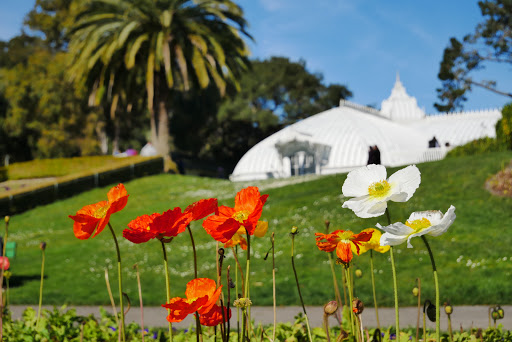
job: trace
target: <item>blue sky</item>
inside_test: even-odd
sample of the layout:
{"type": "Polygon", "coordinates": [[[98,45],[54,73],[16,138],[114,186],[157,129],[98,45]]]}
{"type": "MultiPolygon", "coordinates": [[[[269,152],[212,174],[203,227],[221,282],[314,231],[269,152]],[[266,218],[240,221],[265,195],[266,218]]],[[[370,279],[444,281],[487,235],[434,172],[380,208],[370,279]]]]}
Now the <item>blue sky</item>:
{"type": "MultiPolygon", "coordinates": [[[[419,105],[429,113],[436,113],[433,105],[437,100],[436,90],[441,84],[437,77],[443,51],[452,35],[460,39],[466,34],[472,33],[475,27],[482,19],[476,0],[421,1],[401,0],[386,1],[370,0],[234,0],[243,7],[249,28],[255,42],[250,44],[253,57],[263,59],[274,55],[287,57],[294,61],[305,60],[310,71],[323,74],[326,83],[338,83],[346,85],[354,93],[353,102],[380,106],[381,101],[390,95],[397,71],[409,94],[416,97],[419,105]]],[[[24,15],[31,9],[35,0],[0,0],[0,40],[7,40],[20,32],[24,15]]],[[[496,95],[484,90],[476,90],[469,94],[465,109],[472,110],[499,107],[511,101],[506,97],[496,95]]],[[[475,79],[489,77],[498,81],[498,88],[512,91],[511,67],[502,66],[485,70],[485,74],[475,76],[475,79]]]]}

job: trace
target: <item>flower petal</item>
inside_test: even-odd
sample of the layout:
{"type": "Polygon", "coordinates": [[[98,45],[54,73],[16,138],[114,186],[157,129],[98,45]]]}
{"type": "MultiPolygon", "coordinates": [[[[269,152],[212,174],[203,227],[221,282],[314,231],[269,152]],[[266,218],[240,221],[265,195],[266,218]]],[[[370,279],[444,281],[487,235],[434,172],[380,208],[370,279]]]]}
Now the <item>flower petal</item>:
{"type": "Polygon", "coordinates": [[[203,218],[215,212],[218,207],[218,203],[216,198],[211,198],[209,199],[202,199],[190,205],[185,209],[185,213],[191,213],[191,220],[195,221],[203,218]]]}
{"type": "Polygon", "coordinates": [[[385,166],[372,164],[352,171],[348,174],[346,179],[342,187],[342,192],[345,197],[360,197],[368,194],[368,187],[373,183],[381,181],[386,179],[386,170],[385,166]]]}
{"type": "Polygon", "coordinates": [[[446,232],[450,226],[451,226],[454,221],[456,217],[455,211],[455,207],[454,206],[450,206],[450,207],[442,218],[439,223],[429,228],[427,228],[428,232],[427,234],[433,236],[438,236],[446,232]]]}
{"type": "Polygon", "coordinates": [[[110,189],[107,195],[110,206],[109,212],[112,214],[117,212],[121,210],[126,206],[128,198],[129,195],[128,195],[126,190],[123,184],[118,184],[118,185],[110,189]]]}
{"type": "Polygon", "coordinates": [[[387,232],[383,234],[382,235],[380,239],[380,245],[383,246],[393,246],[401,244],[407,240],[407,235],[395,235],[387,232]]]}
{"type": "Polygon", "coordinates": [[[367,195],[350,199],[344,202],[342,206],[344,208],[348,208],[354,211],[357,216],[363,218],[377,217],[383,215],[387,207],[387,203],[384,201],[379,201],[367,195]]]}
{"type": "Polygon", "coordinates": [[[410,199],[418,187],[421,181],[421,174],[418,168],[414,164],[407,167],[396,172],[390,176],[388,182],[391,184],[398,184],[400,189],[396,193],[400,194],[404,193],[407,195],[393,196],[390,199],[396,202],[404,202],[410,199]]]}
{"type": "Polygon", "coordinates": [[[407,236],[415,231],[411,228],[400,222],[396,222],[396,223],[386,226],[382,226],[378,223],[377,222],[376,227],[386,232],[394,235],[403,236],[407,236]]]}
{"type": "Polygon", "coordinates": [[[349,263],[352,259],[353,258],[353,254],[351,248],[351,244],[349,243],[339,242],[337,245],[336,251],[336,255],[345,263],[349,263]]]}

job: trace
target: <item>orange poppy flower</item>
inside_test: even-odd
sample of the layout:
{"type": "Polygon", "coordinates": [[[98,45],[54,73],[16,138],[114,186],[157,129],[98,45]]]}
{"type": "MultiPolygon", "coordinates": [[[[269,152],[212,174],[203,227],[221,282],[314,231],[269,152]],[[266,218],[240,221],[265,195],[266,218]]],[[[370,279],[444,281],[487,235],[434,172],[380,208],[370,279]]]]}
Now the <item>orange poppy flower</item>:
{"type": "Polygon", "coordinates": [[[84,240],[97,235],[103,230],[108,223],[111,215],[123,209],[126,205],[129,196],[123,184],[120,184],[110,189],[107,195],[108,200],[85,206],[77,212],[75,216],[69,215],[70,218],[74,220],[74,224],[73,228],[75,236],[80,239],[84,240]],[[92,234],[96,228],[96,231],[93,236],[92,234]]]}
{"type": "Polygon", "coordinates": [[[321,250],[328,252],[336,250],[336,254],[346,265],[353,259],[352,246],[355,246],[356,254],[360,255],[360,247],[362,243],[370,240],[373,232],[363,232],[356,234],[349,230],[337,230],[329,234],[315,233],[317,247],[321,250]]]}
{"type": "Polygon", "coordinates": [[[168,210],[161,215],[157,216],[153,220],[149,225],[149,229],[154,232],[155,236],[159,238],[168,237],[175,237],[184,231],[190,222],[191,213],[182,213],[181,208],[177,207],[176,208],[168,210]]]}
{"type": "MultiPolygon", "coordinates": [[[[224,248],[234,247],[239,244],[243,250],[247,250],[247,240],[241,235],[246,235],[245,227],[238,228],[238,230],[229,241],[224,244],[224,248]]],[[[258,221],[256,228],[254,231],[254,236],[259,237],[264,237],[268,229],[268,222],[264,221],[258,221]]]]}
{"type": "Polygon", "coordinates": [[[231,310],[226,307],[222,307],[214,304],[212,308],[206,313],[199,315],[200,324],[206,326],[215,326],[224,322],[231,318],[231,310]],[[224,311],[224,316],[227,320],[223,320],[223,316],[222,311],[224,311]]]}
{"type": "Polygon", "coordinates": [[[188,284],[185,292],[186,298],[175,297],[171,299],[169,303],[161,305],[163,307],[169,309],[169,315],[167,316],[167,320],[172,323],[176,322],[180,322],[188,315],[197,311],[200,315],[205,314],[211,310],[221,293],[222,286],[216,289],[216,285],[215,281],[207,278],[197,278],[190,281],[188,284]]]}
{"type": "Polygon", "coordinates": [[[203,226],[207,232],[216,240],[225,243],[229,241],[241,227],[246,228],[251,236],[253,235],[262,212],[262,209],[269,195],[261,195],[257,187],[248,187],[238,192],[235,198],[235,204],[234,208],[223,206],[219,207],[217,214],[209,217],[203,222],[203,226]]]}

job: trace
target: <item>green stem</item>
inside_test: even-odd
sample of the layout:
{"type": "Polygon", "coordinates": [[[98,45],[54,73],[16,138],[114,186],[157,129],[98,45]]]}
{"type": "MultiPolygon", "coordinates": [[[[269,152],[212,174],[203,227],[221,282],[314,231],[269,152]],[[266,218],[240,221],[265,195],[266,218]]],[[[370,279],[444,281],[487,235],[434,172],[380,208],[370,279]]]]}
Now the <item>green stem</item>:
{"type": "Polygon", "coordinates": [[[301,292],[298,278],[294,262],[294,241],[295,233],[291,233],[291,259],[293,271],[294,273],[299,296],[306,320],[306,324],[308,333],[309,341],[313,341],[311,333],[311,331],[308,318],[305,307],[301,292]]]}
{"type": "MultiPolygon", "coordinates": [[[[197,256],[193,235],[189,224],[187,227],[191,239],[191,243],[193,251],[194,271],[195,278],[197,279],[198,275],[197,256]]],[[[202,341],[203,339],[199,316],[198,312],[197,311],[195,315],[196,317],[196,340],[198,341],[202,341]]]]}
{"type": "MultiPolygon", "coordinates": [[[[396,326],[396,332],[397,340],[400,341],[399,316],[398,294],[398,292],[396,269],[393,251],[393,246],[391,246],[390,251],[390,257],[392,269],[393,282],[394,294],[395,314],[396,326]]],[[[388,223],[388,225],[391,225],[391,221],[390,217],[389,210],[387,207],[385,212],[387,217],[388,223]]]]}
{"type": "Polygon", "coordinates": [[[144,323],[143,304],[142,294],[140,276],[138,266],[136,263],[134,266],[135,270],[136,268],[136,273],[138,289],[139,298],[141,315],[141,332],[142,342],[146,341],[145,340],[144,335],[144,323]]]}
{"type": "Polygon", "coordinates": [[[418,307],[417,324],[416,337],[416,341],[419,341],[419,328],[420,320],[421,302],[421,282],[420,278],[417,278],[418,290],[418,307]]]}
{"type": "Polygon", "coordinates": [[[273,325],[273,336],[272,340],[275,341],[276,339],[277,313],[276,312],[276,277],[275,262],[275,258],[274,239],[275,235],[273,231],[271,236],[272,248],[272,261],[273,289],[273,312],[274,316],[273,325]]]}
{"type": "Polygon", "coordinates": [[[423,234],[421,237],[428,251],[430,258],[433,270],[436,297],[435,301],[436,309],[436,340],[440,342],[440,303],[439,288],[437,271],[432,251],[426,238],[423,234]]]}
{"type": "Polygon", "coordinates": [[[390,255],[392,270],[393,281],[394,295],[395,312],[396,328],[396,332],[397,340],[399,340],[400,333],[399,324],[399,315],[398,294],[397,279],[396,272],[396,268],[394,258],[393,250],[393,246],[391,246],[390,251],[390,255]]]}
{"type": "Polygon", "coordinates": [[[38,329],[38,325],[40,317],[42,302],[43,285],[44,277],[44,272],[45,256],[45,252],[43,248],[42,252],[42,256],[41,273],[40,289],[39,300],[38,313],[36,321],[36,329],[38,329]]]}
{"type": "MultiPolygon", "coordinates": [[[[245,282],[244,297],[248,299],[249,299],[249,293],[250,287],[249,289],[250,267],[250,235],[247,228],[245,228],[246,229],[247,243],[247,249],[246,270],[246,277],[245,282]]],[[[243,316],[246,317],[247,331],[247,335],[250,336],[250,326],[251,322],[250,313],[250,305],[247,309],[246,315],[243,316]]],[[[243,329],[245,330],[245,325],[244,323],[243,329]]]]}
{"type": "MultiPolygon", "coordinates": [[[[166,291],[167,303],[169,303],[171,298],[170,291],[170,281],[168,265],[167,253],[166,252],[165,243],[161,240],[160,239],[161,242],[163,254],[164,263],[165,275],[166,287],[166,291]]],[[[173,339],[172,323],[170,322],[168,323],[169,335],[169,341],[172,341],[173,339]]],[[[170,309],[168,309],[168,313],[170,314],[170,309]]]]}
{"type": "Polygon", "coordinates": [[[354,331],[354,318],[352,308],[353,295],[352,290],[350,276],[350,266],[346,265],[344,269],[345,279],[346,285],[347,283],[347,290],[349,298],[349,302],[347,305],[349,309],[349,316],[351,332],[352,336],[354,337],[357,335],[354,331]]]}
{"type": "Polygon", "coordinates": [[[374,304],[375,312],[376,316],[377,328],[380,329],[380,323],[379,318],[377,301],[376,292],[375,282],[374,271],[373,254],[373,250],[370,250],[370,259],[371,279],[372,285],[374,304]]]}
{"type": "Polygon", "coordinates": [[[126,340],[125,337],[125,324],[124,309],[123,302],[122,279],[122,274],[121,259],[119,247],[117,239],[114,231],[109,221],[108,225],[112,234],[115,243],[117,255],[118,265],[118,276],[119,292],[121,323],[120,329],[121,331],[122,341],[124,342],[126,340]]]}

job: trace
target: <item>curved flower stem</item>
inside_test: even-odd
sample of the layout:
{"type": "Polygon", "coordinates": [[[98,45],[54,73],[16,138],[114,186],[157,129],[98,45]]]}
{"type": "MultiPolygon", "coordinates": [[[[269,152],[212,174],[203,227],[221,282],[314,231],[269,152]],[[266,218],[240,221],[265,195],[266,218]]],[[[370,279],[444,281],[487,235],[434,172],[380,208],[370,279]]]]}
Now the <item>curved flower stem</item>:
{"type": "MultiPolygon", "coordinates": [[[[166,287],[166,291],[167,303],[169,303],[171,298],[170,293],[170,280],[168,267],[168,263],[166,250],[164,241],[160,240],[162,247],[164,263],[165,275],[166,287]]],[[[170,322],[168,323],[169,329],[169,340],[172,341],[173,339],[172,323],[170,322]]],[[[170,309],[168,309],[168,313],[170,314],[170,309]]]]}
{"type": "Polygon", "coordinates": [[[308,334],[309,341],[313,341],[310,328],[309,321],[306,311],[300,288],[299,282],[294,262],[294,238],[296,234],[297,233],[291,233],[291,258],[292,266],[295,277],[297,287],[299,296],[304,313],[306,321],[306,323],[308,334]]]}
{"type": "Polygon", "coordinates": [[[374,271],[373,255],[373,251],[374,250],[370,249],[370,262],[371,274],[371,278],[373,294],[375,312],[376,316],[377,328],[380,329],[380,323],[379,318],[377,301],[376,292],[375,282],[374,271]]]}
{"type": "MultiPolygon", "coordinates": [[[[396,270],[393,251],[393,246],[391,246],[390,251],[390,257],[392,269],[393,283],[394,292],[395,312],[396,328],[396,332],[397,340],[400,341],[399,316],[398,294],[396,270]]],[[[390,224],[391,226],[391,221],[390,217],[389,210],[390,209],[386,208],[386,214],[389,226],[390,224]]]]}
{"type": "Polygon", "coordinates": [[[440,342],[440,303],[439,288],[437,271],[432,251],[426,238],[423,234],[421,237],[428,251],[430,257],[433,270],[436,298],[435,297],[436,315],[436,340],[440,342]]]}
{"type": "Polygon", "coordinates": [[[45,251],[43,248],[42,252],[42,256],[41,273],[40,289],[39,300],[38,313],[36,321],[36,330],[38,327],[38,325],[40,317],[42,302],[43,283],[44,279],[44,273],[45,255],[45,251]]]}
{"type": "Polygon", "coordinates": [[[109,221],[108,225],[112,234],[115,243],[117,255],[118,265],[118,276],[119,294],[121,322],[120,325],[120,332],[122,337],[122,341],[124,342],[126,340],[125,337],[125,318],[123,302],[122,279],[122,274],[121,259],[119,247],[117,239],[114,231],[109,221]]]}

